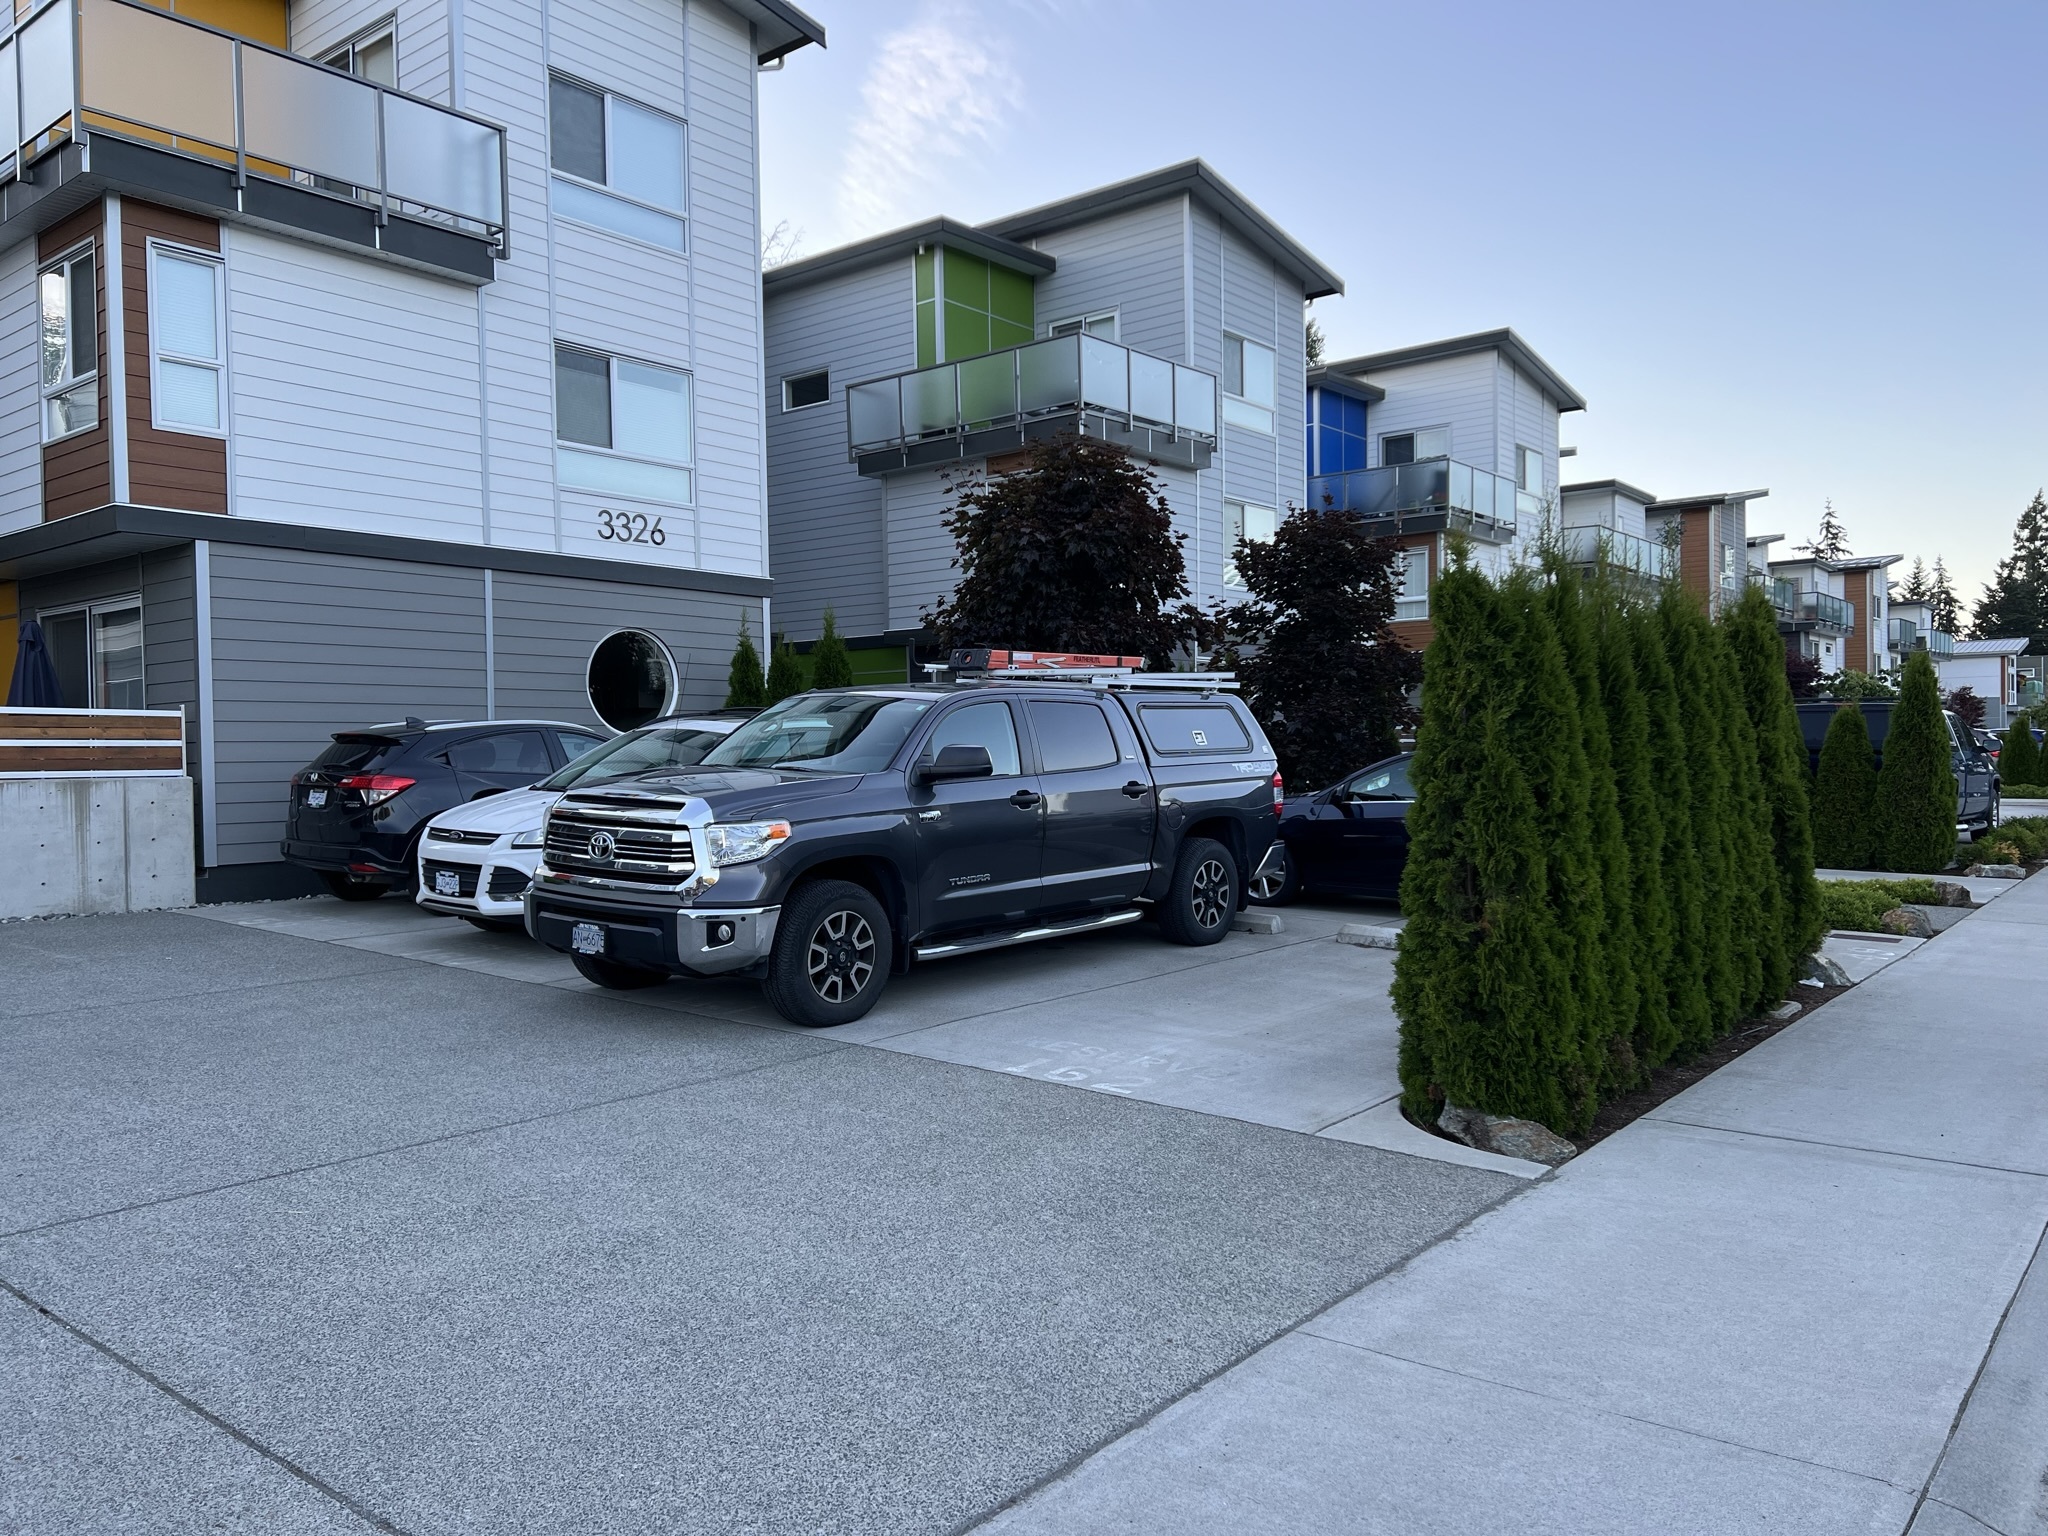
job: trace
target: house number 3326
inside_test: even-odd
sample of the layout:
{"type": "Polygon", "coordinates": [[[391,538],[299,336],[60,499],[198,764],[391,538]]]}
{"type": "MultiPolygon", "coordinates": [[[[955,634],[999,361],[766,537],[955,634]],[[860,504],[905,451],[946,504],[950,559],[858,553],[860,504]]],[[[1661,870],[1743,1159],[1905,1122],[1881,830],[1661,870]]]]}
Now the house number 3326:
{"type": "Polygon", "coordinates": [[[640,512],[615,512],[609,509],[601,509],[598,514],[599,527],[598,534],[601,539],[660,546],[665,544],[666,538],[661,516],[650,517],[640,512]]]}

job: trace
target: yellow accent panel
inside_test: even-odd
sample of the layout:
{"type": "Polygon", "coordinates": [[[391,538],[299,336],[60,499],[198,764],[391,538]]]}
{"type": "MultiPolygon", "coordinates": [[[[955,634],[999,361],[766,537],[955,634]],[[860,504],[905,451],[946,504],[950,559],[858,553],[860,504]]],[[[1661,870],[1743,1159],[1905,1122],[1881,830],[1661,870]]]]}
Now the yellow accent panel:
{"type": "Polygon", "coordinates": [[[286,0],[144,0],[157,8],[281,49],[289,49],[289,33],[286,0]]]}

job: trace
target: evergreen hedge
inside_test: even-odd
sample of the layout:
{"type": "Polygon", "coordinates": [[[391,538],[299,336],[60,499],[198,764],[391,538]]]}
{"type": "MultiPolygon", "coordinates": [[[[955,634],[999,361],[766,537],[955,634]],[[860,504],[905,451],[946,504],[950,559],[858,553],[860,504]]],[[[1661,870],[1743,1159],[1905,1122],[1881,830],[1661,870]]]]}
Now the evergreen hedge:
{"type": "Polygon", "coordinates": [[[1803,761],[1781,650],[1740,606],[1722,626],[1675,588],[1653,603],[1630,602],[1610,582],[1584,582],[1561,563],[1489,581],[1456,543],[1433,595],[1435,637],[1426,655],[1402,903],[1407,919],[1395,964],[1404,1108],[1427,1124],[1445,1104],[1537,1120],[1566,1136],[1585,1131],[1602,1101],[1632,1089],[1650,1067],[1694,1053],[1788,987],[1794,961],[1818,940],[1820,916],[1803,761]]]}
{"type": "Polygon", "coordinates": [[[1954,852],[1958,792],[1953,770],[1953,740],[1943,714],[1935,671],[1926,652],[1911,654],[1884,747],[1877,787],[1875,816],[1880,867],[1892,871],[1934,873],[1946,868],[1954,852]]]}
{"type": "Polygon", "coordinates": [[[742,614],[737,643],[730,663],[728,692],[725,703],[728,708],[763,708],[769,702],[760,658],[752,640],[746,616],[742,614]]]}
{"type": "Polygon", "coordinates": [[[1858,870],[1874,868],[1878,857],[1874,809],[1877,775],[1875,756],[1863,711],[1853,703],[1838,708],[1831,717],[1819,758],[1813,804],[1813,850],[1816,863],[1825,868],[1858,870]]]}
{"type": "Polygon", "coordinates": [[[2009,786],[2035,786],[2048,778],[2039,749],[2033,738],[2031,726],[2024,716],[2016,716],[2006,732],[1998,762],[1998,771],[2002,784],[2009,786]]]}

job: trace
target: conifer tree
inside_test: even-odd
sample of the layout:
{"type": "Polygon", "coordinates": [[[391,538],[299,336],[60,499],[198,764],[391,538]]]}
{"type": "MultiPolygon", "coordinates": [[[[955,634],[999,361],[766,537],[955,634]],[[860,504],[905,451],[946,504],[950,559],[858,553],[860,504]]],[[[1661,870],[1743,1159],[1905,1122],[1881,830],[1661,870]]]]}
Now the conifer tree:
{"type": "MultiPolygon", "coordinates": [[[[1709,628],[1707,654],[1723,726],[1730,785],[1729,865],[1733,881],[1731,929],[1742,980],[1738,1012],[1721,1022],[1724,1030],[1766,1003],[1782,1000],[1792,981],[1793,957],[1788,949],[1783,890],[1774,853],[1773,816],[1761,769],[1762,754],[1756,731],[1745,705],[1742,672],[1722,627],[1709,628]]],[[[1804,842],[1811,835],[1803,793],[1799,807],[1804,842]]]]}
{"type": "Polygon", "coordinates": [[[820,689],[850,687],[853,682],[852,667],[843,642],[837,631],[834,611],[828,607],[824,613],[822,634],[811,649],[811,686],[820,689]]]}
{"type": "Polygon", "coordinates": [[[1931,581],[1923,558],[1916,556],[1907,577],[1893,600],[1900,603],[1924,603],[1930,601],[1932,593],[1931,581]]]}
{"type": "Polygon", "coordinates": [[[769,703],[760,658],[750,634],[747,617],[742,613],[737,644],[731,660],[726,708],[760,708],[769,703]]]}
{"type": "Polygon", "coordinates": [[[2034,651],[2048,645],[2048,500],[2039,489],[2017,522],[2012,553],[1997,563],[1993,579],[1974,609],[1972,629],[1973,638],[2029,637],[2034,651]]]}
{"type": "Polygon", "coordinates": [[[1876,822],[1881,867],[1898,872],[1937,873],[1946,867],[1954,851],[1957,787],[1953,770],[1953,741],[1942,711],[1934,668],[1927,652],[1913,652],[1908,661],[1900,694],[1885,741],[1876,794],[1876,822]]]}
{"type": "Polygon", "coordinates": [[[1930,617],[1934,630],[1953,636],[1960,634],[1962,621],[1961,605],[1942,557],[1937,556],[1929,592],[1930,617]]]}
{"type": "Polygon", "coordinates": [[[1609,587],[1598,610],[1600,687],[1611,743],[1620,813],[1627,831],[1637,1012],[1631,1027],[1632,1058],[1639,1069],[1668,1060],[1677,1044],[1669,990],[1675,940],[1665,864],[1667,790],[1657,777],[1651,745],[1650,715],[1638,676],[1629,617],[1609,587]]]}
{"type": "Polygon", "coordinates": [[[1814,542],[1796,546],[1797,551],[1811,553],[1819,560],[1830,561],[1848,558],[1851,553],[1844,528],[1830,498],[1826,501],[1814,542]]]}
{"type": "Polygon", "coordinates": [[[1707,986],[1709,949],[1706,927],[1703,859],[1694,826],[1694,790],[1686,730],[1660,605],[1631,612],[1628,627],[1648,716],[1651,755],[1660,792],[1664,824],[1663,875],[1671,916],[1674,948],[1666,979],[1672,1037],[1670,1052],[1645,1054],[1642,1065],[1654,1068],[1713,1036],[1714,1022],[1707,986]]]}
{"type": "Polygon", "coordinates": [[[779,640],[775,646],[766,681],[766,692],[770,703],[778,702],[805,691],[807,687],[802,664],[787,638],[779,640]]]}
{"type": "Polygon", "coordinates": [[[1821,749],[1814,795],[1814,856],[1820,866],[1835,869],[1861,870],[1876,868],[1874,805],[1877,774],[1868,725],[1860,707],[1852,704],[1838,708],[1831,718],[1821,749]]]}
{"type": "Polygon", "coordinates": [[[1754,728],[1758,779],[1769,816],[1769,832],[1780,901],[1782,970],[1774,969],[1765,977],[1765,997],[1781,998],[1792,983],[1792,964],[1818,946],[1823,928],[1814,856],[1807,750],[1783,663],[1784,649],[1773,610],[1761,587],[1752,584],[1724,620],[1725,637],[1738,670],[1745,709],[1754,728]]]}
{"type": "Polygon", "coordinates": [[[1657,606],[1677,695],[1682,707],[1687,758],[1691,771],[1691,815],[1700,863],[1700,922],[1707,1005],[1704,1033],[1689,1034],[1686,1045],[1699,1050],[1739,1015],[1746,994],[1745,969],[1733,906],[1739,878],[1735,863],[1735,809],[1730,785],[1727,723],[1709,649],[1713,631],[1696,596],[1669,585],[1657,606]]]}
{"type": "Polygon", "coordinates": [[[2034,740],[2030,723],[2024,715],[2015,715],[2002,744],[1998,765],[1999,779],[2005,784],[2034,786],[2043,783],[2043,766],[2041,753],[2034,740]]]}

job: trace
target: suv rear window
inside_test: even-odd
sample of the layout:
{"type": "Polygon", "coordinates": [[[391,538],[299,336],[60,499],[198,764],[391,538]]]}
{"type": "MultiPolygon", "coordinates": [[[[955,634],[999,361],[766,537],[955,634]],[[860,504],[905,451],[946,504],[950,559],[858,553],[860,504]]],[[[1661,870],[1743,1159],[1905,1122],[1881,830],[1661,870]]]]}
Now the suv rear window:
{"type": "Polygon", "coordinates": [[[402,754],[406,744],[404,740],[378,736],[351,735],[338,737],[309,765],[309,769],[332,769],[348,772],[360,772],[372,770],[402,754]]]}
{"type": "Polygon", "coordinates": [[[1236,714],[1226,706],[1210,704],[1142,704],[1137,713],[1151,747],[1161,753],[1234,753],[1248,751],[1252,745],[1248,734],[1236,714]]]}

